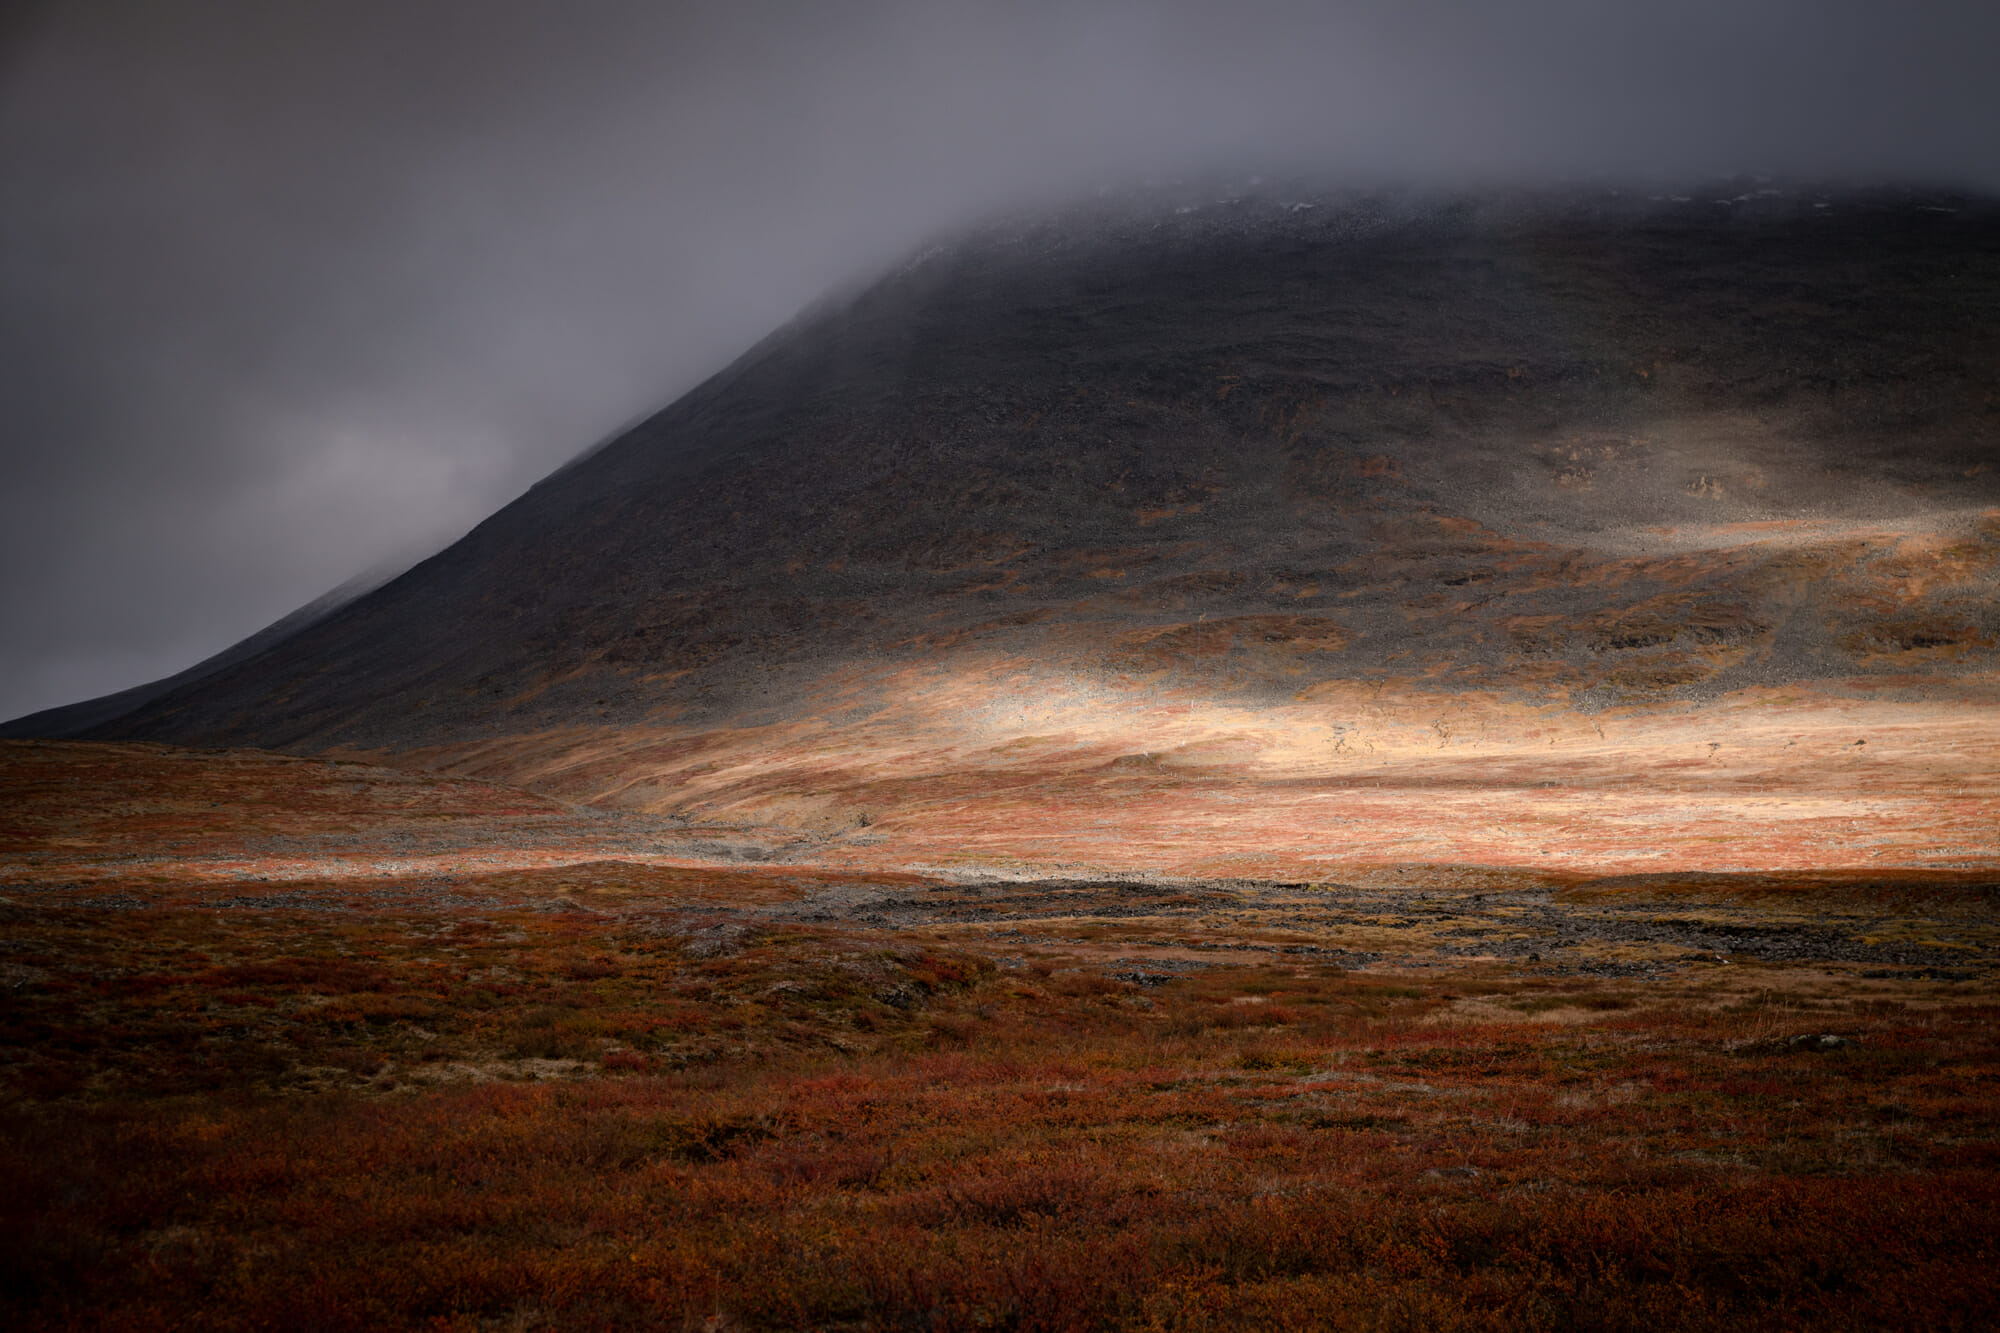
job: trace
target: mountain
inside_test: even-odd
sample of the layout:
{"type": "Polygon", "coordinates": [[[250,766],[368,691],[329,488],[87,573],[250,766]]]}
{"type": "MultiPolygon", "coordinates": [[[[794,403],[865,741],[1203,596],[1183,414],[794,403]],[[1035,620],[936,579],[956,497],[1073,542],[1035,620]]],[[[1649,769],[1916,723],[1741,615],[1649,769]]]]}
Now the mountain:
{"type": "Polygon", "coordinates": [[[247,660],[319,622],[343,606],[387,582],[393,575],[388,572],[371,572],[356,576],[258,631],[183,670],[163,678],[92,699],[42,710],[0,724],[0,740],[27,738],[71,738],[105,728],[168,693],[200,681],[225,668],[247,660]]]}
{"type": "Polygon", "coordinates": [[[347,755],[525,784],[576,801],[817,831],[830,857],[1300,874],[1345,860],[1546,864],[1548,855],[1617,868],[1987,864],[1995,858],[1995,651],[2000,621],[2000,212],[1989,200],[1903,190],[1822,192],[1742,185],[1656,200],[1601,190],[1446,197],[1259,191],[1127,195],[958,237],[792,324],[659,415],[562,469],[435,558],[251,655],[173,687],[87,735],[347,755]]]}

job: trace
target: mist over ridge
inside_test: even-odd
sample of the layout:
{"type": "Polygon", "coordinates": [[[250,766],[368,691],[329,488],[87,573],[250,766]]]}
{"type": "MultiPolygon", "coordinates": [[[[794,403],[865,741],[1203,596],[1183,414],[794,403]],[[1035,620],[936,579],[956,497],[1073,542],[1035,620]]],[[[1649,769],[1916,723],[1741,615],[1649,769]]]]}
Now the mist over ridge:
{"type": "Polygon", "coordinates": [[[433,552],[580,449],[691,387],[823,291],[995,210],[1038,208],[1118,180],[1311,169],[1343,179],[1465,185],[1571,176],[1691,179],[1748,170],[1788,178],[1993,184],[1992,15],[1972,6],[1769,3],[1617,10],[1552,1],[1497,9],[1455,4],[709,4],[143,4],[104,1],[16,8],[0,41],[0,314],[11,437],[1,476],[0,612],[14,629],[0,655],[0,715],[70,700],[178,669],[384,561],[433,552]]]}
{"type": "Polygon", "coordinates": [[[1806,190],[1751,180],[1700,193],[1641,195],[1596,184],[1528,192],[1318,191],[1271,179],[1220,190],[1174,182],[973,230],[820,303],[670,406],[546,478],[438,556],[281,640],[83,732],[95,738],[322,753],[516,784],[585,804],[815,839],[815,853],[921,865],[934,848],[1008,867],[1086,854],[1104,871],[1297,874],[1320,858],[1448,861],[1639,870],[1668,855],[1683,869],[1772,871],[1891,853],[1912,866],[1955,867],[1988,854],[1976,823],[1992,747],[2000,502],[1991,310],[2000,295],[2000,214],[1988,200],[1934,189],[1806,190]],[[1733,831],[1661,839],[1658,809],[1684,828],[1733,831]],[[1386,789],[1408,804],[1344,815],[1386,789]]]}

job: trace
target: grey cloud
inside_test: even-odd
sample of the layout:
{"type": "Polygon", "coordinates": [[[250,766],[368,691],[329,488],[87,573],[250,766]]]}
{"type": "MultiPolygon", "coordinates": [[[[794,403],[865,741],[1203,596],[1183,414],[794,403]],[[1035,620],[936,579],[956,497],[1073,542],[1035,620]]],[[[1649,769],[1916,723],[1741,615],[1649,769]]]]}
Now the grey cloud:
{"type": "Polygon", "coordinates": [[[1595,171],[1924,177],[1988,186],[2000,179],[2000,94],[1984,66],[2000,32],[1992,7],[1843,2],[1515,3],[976,3],[935,0],[698,3],[88,0],[20,9],[0,34],[0,603],[0,717],[175,671],[362,570],[439,547],[573,453],[687,388],[823,291],[977,215],[1158,173],[1265,169],[1467,183],[1595,171]]]}

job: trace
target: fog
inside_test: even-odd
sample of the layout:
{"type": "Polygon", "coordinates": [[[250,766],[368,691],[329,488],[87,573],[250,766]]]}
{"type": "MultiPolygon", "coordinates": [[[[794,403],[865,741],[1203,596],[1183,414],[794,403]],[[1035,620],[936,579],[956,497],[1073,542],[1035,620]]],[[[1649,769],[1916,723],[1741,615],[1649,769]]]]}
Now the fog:
{"type": "Polygon", "coordinates": [[[0,719],[177,671],[355,575],[435,551],[564,460],[688,389],[825,290],[981,215],[1171,173],[1307,171],[1338,181],[1470,185],[1592,175],[1681,179],[1746,171],[1815,179],[2000,183],[2000,81],[1989,76],[2000,20],[1994,6],[1736,0],[1311,3],[954,3],[950,0],[684,3],[88,1],[10,9],[0,38],[0,719]]]}

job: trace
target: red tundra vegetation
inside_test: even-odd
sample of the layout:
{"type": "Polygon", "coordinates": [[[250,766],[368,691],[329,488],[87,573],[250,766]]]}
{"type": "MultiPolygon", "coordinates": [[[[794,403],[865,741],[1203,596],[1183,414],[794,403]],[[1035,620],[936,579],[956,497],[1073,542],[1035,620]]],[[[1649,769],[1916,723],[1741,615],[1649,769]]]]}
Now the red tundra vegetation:
{"type": "MultiPolygon", "coordinates": [[[[781,864],[682,866],[551,849],[539,867],[451,865],[441,831],[421,872],[334,873],[343,858],[383,855],[318,829],[327,874],[308,878],[300,845],[194,849],[176,871],[124,867],[100,802],[66,822],[54,746],[9,767],[0,917],[0,1311],[11,1328],[861,1329],[1608,1328],[1981,1328],[2000,1310],[2000,1009],[1985,961],[1995,938],[1990,887],[1969,877],[1554,881],[1433,867],[1390,882],[958,881],[781,864]]],[[[272,776],[240,756],[198,764],[118,818],[167,821],[239,807],[272,776]]],[[[405,782],[342,766],[356,818],[405,782]]],[[[429,822],[470,832],[518,817],[466,799],[429,822]]],[[[326,765],[267,758],[301,783],[326,765]]]]}

